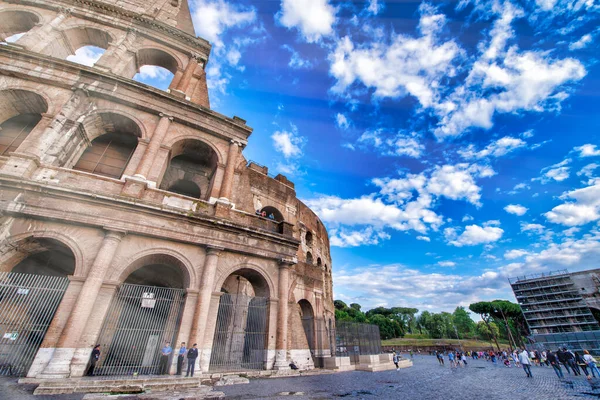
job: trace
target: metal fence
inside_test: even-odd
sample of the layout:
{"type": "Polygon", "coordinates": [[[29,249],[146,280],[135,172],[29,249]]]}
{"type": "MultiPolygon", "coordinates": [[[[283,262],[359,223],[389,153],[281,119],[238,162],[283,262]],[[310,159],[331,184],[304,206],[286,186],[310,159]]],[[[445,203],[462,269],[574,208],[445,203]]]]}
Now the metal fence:
{"type": "Polygon", "coordinates": [[[69,284],[68,277],[49,276],[30,274],[1,272],[0,277],[0,375],[25,376],[33,360],[69,284]]]}
{"type": "Polygon", "coordinates": [[[246,296],[242,294],[222,294],[220,300],[210,362],[210,371],[230,371],[256,369],[264,369],[266,360],[266,347],[268,312],[269,304],[267,298],[246,296]]]}
{"type": "Polygon", "coordinates": [[[341,321],[336,323],[335,331],[336,343],[336,356],[340,356],[349,357],[352,364],[358,363],[360,355],[374,355],[382,353],[379,327],[375,325],[341,321]]]}
{"type": "Polygon", "coordinates": [[[112,302],[102,327],[98,342],[101,346],[101,356],[94,371],[95,375],[129,375],[133,373],[144,374],[159,374],[160,368],[161,349],[167,341],[174,347],[185,299],[185,290],[162,287],[145,286],[129,284],[123,284],[119,288],[112,302]]]}

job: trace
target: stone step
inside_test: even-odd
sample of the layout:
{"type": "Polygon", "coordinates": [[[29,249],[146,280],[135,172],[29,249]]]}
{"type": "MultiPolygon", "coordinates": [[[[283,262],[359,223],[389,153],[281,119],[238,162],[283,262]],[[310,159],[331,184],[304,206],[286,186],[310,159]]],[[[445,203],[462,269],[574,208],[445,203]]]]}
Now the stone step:
{"type": "Polygon", "coordinates": [[[165,383],[182,384],[192,382],[200,383],[201,379],[200,377],[188,378],[149,378],[146,377],[142,378],[133,378],[111,379],[96,379],[82,378],[60,379],[27,381],[23,380],[19,380],[19,383],[26,384],[35,384],[44,385],[49,387],[54,386],[60,386],[73,385],[77,386],[82,385],[94,385],[98,384],[113,385],[133,384],[131,385],[144,384],[149,382],[156,383],[165,383]]]}
{"type": "MultiPolygon", "coordinates": [[[[220,399],[226,396],[223,392],[213,391],[211,387],[202,386],[203,387],[189,391],[164,392],[156,393],[147,393],[136,395],[136,400],[203,400],[220,399]]],[[[83,398],[83,400],[130,400],[132,395],[118,395],[98,394],[94,393],[92,394],[86,394],[83,398]]]]}
{"type": "Polygon", "coordinates": [[[125,381],[86,381],[73,385],[60,385],[55,382],[43,382],[34,390],[34,395],[66,394],[79,393],[141,393],[147,391],[159,392],[168,391],[196,389],[201,386],[198,380],[189,380],[186,382],[173,382],[157,381],[155,382],[146,380],[144,381],[131,382],[125,381]]]}

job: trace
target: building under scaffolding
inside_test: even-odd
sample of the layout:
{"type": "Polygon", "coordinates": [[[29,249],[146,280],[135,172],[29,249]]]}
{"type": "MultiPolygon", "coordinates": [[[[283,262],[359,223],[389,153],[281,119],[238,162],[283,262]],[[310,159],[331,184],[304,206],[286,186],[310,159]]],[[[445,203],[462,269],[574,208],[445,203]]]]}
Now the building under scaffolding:
{"type": "Polygon", "coordinates": [[[535,347],[553,349],[565,347],[574,350],[581,350],[586,349],[593,353],[600,354],[600,326],[591,309],[589,303],[594,306],[599,293],[600,281],[597,274],[600,270],[586,271],[572,274],[565,270],[561,270],[541,274],[511,278],[509,280],[517,301],[520,305],[531,332],[530,339],[535,347]]]}

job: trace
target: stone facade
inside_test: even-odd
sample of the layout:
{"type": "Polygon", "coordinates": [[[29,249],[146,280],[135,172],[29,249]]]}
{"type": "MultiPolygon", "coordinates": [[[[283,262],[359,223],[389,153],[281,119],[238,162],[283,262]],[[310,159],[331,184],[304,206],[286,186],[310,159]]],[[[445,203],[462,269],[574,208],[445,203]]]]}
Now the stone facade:
{"type": "Polygon", "coordinates": [[[199,368],[208,372],[221,294],[232,290],[227,282],[232,276],[245,279],[252,287],[252,294],[269,298],[264,369],[287,368],[290,361],[310,369],[316,360],[329,357],[334,318],[330,249],[327,232],[315,214],[296,197],[294,184],[283,176],[269,177],[267,168],[245,160],[242,154],[252,130],[243,119],[226,117],[210,109],[205,71],[211,48],[208,41],[195,37],[187,0],[0,0],[0,42],[0,64],[0,271],[38,273],[40,265],[54,268],[52,274],[68,275],[70,282],[29,370],[29,377],[53,377],[82,376],[116,293],[124,282],[186,289],[185,301],[176,329],[176,342],[199,343],[199,368]],[[131,80],[143,65],[162,66],[175,76],[166,92],[131,80]],[[64,60],[79,48],[89,44],[106,50],[92,68],[64,60]],[[264,210],[266,219],[256,214],[264,210]]]}

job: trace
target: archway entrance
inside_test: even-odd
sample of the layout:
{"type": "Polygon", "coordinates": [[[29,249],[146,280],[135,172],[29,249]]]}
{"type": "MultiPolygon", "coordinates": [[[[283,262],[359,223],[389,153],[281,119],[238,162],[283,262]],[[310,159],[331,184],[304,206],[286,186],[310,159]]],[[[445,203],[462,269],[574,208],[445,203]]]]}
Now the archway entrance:
{"type": "Polygon", "coordinates": [[[75,269],[75,258],[71,250],[58,241],[50,239],[37,239],[29,238],[18,244],[18,252],[22,254],[21,259],[10,272],[0,272],[0,375],[24,376],[26,375],[50,325],[69,283],[67,276],[73,274],[75,269]]]}
{"type": "Polygon", "coordinates": [[[303,299],[298,302],[298,304],[300,307],[300,313],[302,324],[311,355],[314,362],[315,356],[315,321],[313,309],[311,305],[308,301],[303,299]]]}
{"type": "Polygon", "coordinates": [[[179,327],[185,299],[186,280],[182,275],[179,261],[169,256],[153,256],[138,263],[145,265],[131,273],[125,281],[117,290],[106,316],[98,341],[102,350],[102,355],[96,366],[95,375],[105,375],[160,374],[161,350],[167,341],[173,347],[179,327]]]}
{"type": "Polygon", "coordinates": [[[267,284],[263,277],[256,271],[248,269],[241,269],[230,275],[225,281],[221,289],[222,294],[220,300],[210,362],[210,371],[229,371],[259,369],[265,369],[266,357],[269,301],[268,300],[269,293],[267,284]]]}

